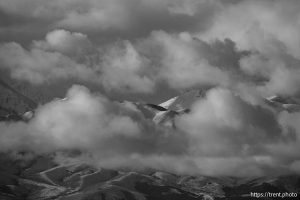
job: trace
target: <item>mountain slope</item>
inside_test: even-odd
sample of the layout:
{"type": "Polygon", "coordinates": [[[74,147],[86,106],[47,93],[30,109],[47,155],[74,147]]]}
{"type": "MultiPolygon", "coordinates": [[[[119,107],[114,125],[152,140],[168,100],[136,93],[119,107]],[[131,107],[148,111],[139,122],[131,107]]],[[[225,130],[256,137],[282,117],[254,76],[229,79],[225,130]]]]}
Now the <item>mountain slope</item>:
{"type": "MultiPolygon", "coordinates": [[[[208,89],[201,89],[197,90],[192,90],[184,93],[178,96],[172,98],[158,105],[151,104],[151,109],[149,109],[149,104],[145,104],[143,108],[147,107],[150,114],[144,115],[148,118],[150,117],[157,124],[175,128],[176,126],[174,120],[176,116],[186,113],[190,112],[191,106],[197,101],[205,98],[208,89]]],[[[300,112],[300,100],[295,98],[289,97],[282,97],[277,95],[270,97],[264,99],[265,103],[275,110],[280,111],[284,110],[288,112],[300,112]]],[[[141,111],[142,106],[139,107],[141,111]]],[[[146,113],[142,111],[142,113],[146,113]]]]}
{"type": "MultiPolygon", "coordinates": [[[[102,200],[203,200],[217,199],[219,200],[232,199],[249,199],[251,192],[297,192],[300,196],[300,175],[265,177],[252,177],[244,178],[222,177],[210,177],[198,175],[193,176],[181,174],[173,174],[166,172],[152,170],[141,172],[99,168],[82,163],[74,163],[66,165],[62,165],[56,162],[52,154],[48,154],[37,156],[31,156],[27,159],[18,159],[20,156],[26,158],[27,152],[18,152],[19,156],[13,156],[7,153],[0,153],[0,200],[49,200],[53,199],[64,200],[89,200],[93,199],[102,200]]],[[[143,103],[133,103],[147,118],[153,119],[155,123],[166,126],[176,128],[174,121],[176,116],[189,112],[193,103],[198,100],[205,97],[206,90],[194,90],[182,94],[158,105],[143,103]]],[[[280,110],[285,109],[290,112],[296,112],[299,105],[298,101],[291,98],[284,99],[278,96],[264,99],[267,104],[280,110]]]]}
{"type": "Polygon", "coordinates": [[[218,199],[220,200],[231,199],[249,199],[250,192],[300,192],[300,176],[287,176],[254,178],[245,178],[215,177],[182,175],[178,175],[160,171],[152,172],[140,172],[120,171],[100,168],[100,169],[81,163],[76,163],[68,165],[60,165],[54,162],[51,155],[38,156],[29,161],[24,161],[16,160],[6,155],[1,155],[1,165],[0,198],[2,200],[20,199],[37,200],[37,199],[44,200],[56,199],[63,200],[88,200],[92,199],[103,200],[186,200],[218,199]]]}

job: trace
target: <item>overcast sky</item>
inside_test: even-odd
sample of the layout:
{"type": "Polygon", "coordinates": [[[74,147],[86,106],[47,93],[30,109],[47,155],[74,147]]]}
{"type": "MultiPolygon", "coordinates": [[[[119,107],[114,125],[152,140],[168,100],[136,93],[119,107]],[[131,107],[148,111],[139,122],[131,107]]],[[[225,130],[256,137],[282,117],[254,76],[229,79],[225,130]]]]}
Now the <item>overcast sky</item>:
{"type": "Polygon", "coordinates": [[[9,125],[1,123],[1,145],[2,151],[23,148],[35,151],[40,148],[47,152],[63,148],[77,148],[92,152],[94,156],[104,158],[103,165],[118,166],[126,164],[122,154],[139,161],[140,166],[170,168],[174,171],[210,174],[233,175],[237,171],[239,175],[248,174],[260,175],[269,171],[276,172],[298,171],[300,164],[299,146],[300,142],[299,113],[276,112],[265,107],[262,98],[274,95],[300,97],[300,1],[296,0],[283,1],[277,0],[234,0],[228,1],[212,0],[5,0],[0,0],[0,71],[6,71],[11,79],[20,83],[24,82],[41,88],[45,85],[69,82],[78,84],[63,92],[69,99],[64,102],[55,100],[39,107],[33,121],[28,124],[18,123],[9,125]],[[195,103],[193,112],[177,119],[178,129],[172,134],[166,134],[171,130],[156,127],[137,113],[130,103],[124,105],[110,99],[121,101],[125,100],[159,102],[188,90],[209,86],[213,87],[205,99],[195,103]],[[74,134],[73,140],[64,140],[69,134],[74,134]],[[24,137],[29,139],[28,143],[20,143],[24,137]],[[111,150],[107,144],[114,145],[115,149],[111,150]],[[85,122],[84,130],[79,122],[85,122]],[[10,138],[10,134],[17,134],[14,138],[10,138]],[[174,161],[178,167],[173,166],[174,161]]]}

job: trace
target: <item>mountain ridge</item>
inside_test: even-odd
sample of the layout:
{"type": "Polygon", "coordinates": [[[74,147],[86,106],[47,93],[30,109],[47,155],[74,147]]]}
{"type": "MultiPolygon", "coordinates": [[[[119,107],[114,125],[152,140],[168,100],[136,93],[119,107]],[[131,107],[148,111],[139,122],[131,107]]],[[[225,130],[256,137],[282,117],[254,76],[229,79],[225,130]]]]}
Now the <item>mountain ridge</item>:
{"type": "MultiPolygon", "coordinates": [[[[55,199],[60,200],[89,200],[93,199],[104,200],[197,200],[205,200],[250,199],[250,192],[292,192],[299,195],[300,189],[300,175],[286,175],[267,177],[212,177],[200,175],[193,175],[177,174],[161,171],[154,169],[141,171],[126,169],[108,169],[96,167],[85,163],[76,163],[65,165],[56,162],[52,154],[35,155],[28,159],[18,159],[10,154],[0,153],[0,200],[38,200],[51,200],[55,199]]],[[[177,128],[174,122],[175,117],[189,112],[192,105],[200,99],[205,98],[207,90],[194,90],[172,98],[158,105],[147,103],[133,103],[145,116],[153,120],[156,124],[173,128],[177,128]]],[[[297,107],[297,102],[290,99],[286,100],[275,96],[265,99],[266,104],[276,108],[285,109],[289,112],[298,112],[298,109],[288,109],[283,105],[292,104],[297,107]]],[[[15,152],[23,157],[29,152],[15,152]]],[[[32,118],[34,113],[31,113],[28,120],[32,118]]],[[[23,117],[17,120],[24,120],[23,117]]]]}

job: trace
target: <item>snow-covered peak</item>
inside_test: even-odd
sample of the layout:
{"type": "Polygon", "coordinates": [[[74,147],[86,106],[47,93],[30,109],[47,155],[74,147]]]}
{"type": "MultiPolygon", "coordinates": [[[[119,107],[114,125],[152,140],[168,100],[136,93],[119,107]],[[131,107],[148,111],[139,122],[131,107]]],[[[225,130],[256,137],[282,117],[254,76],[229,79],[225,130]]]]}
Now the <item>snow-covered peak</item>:
{"type": "Polygon", "coordinates": [[[281,110],[285,110],[289,112],[299,112],[300,110],[300,101],[298,99],[289,97],[283,97],[275,95],[270,97],[265,98],[266,102],[270,105],[279,108],[281,110]]]}
{"type": "Polygon", "coordinates": [[[174,97],[168,100],[167,101],[160,104],[158,105],[167,109],[175,102],[178,97],[177,95],[176,97],[174,97]]]}

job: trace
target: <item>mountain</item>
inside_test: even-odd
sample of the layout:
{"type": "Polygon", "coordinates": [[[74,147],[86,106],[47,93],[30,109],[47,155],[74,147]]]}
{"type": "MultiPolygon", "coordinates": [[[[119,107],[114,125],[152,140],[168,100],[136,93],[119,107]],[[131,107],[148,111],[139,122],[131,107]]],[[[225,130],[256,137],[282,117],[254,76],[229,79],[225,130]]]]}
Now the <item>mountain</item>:
{"type": "Polygon", "coordinates": [[[278,109],[279,110],[285,110],[289,112],[299,112],[300,110],[300,100],[295,98],[288,97],[284,97],[275,95],[276,96],[272,96],[265,99],[266,103],[278,109]]]}
{"type": "Polygon", "coordinates": [[[26,161],[16,160],[2,153],[1,158],[0,200],[17,200],[21,199],[34,200],[48,200],[52,199],[67,200],[151,200],[201,200],[250,199],[250,192],[300,192],[300,176],[285,176],[275,177],[253,178],[213,177],[201,176],[179,175],[161,171],[139,172],[122,171],[100,168],[100,169],[84,164],[80,164],[76,163],[67,165],[59,165],[53,160],[51,155],[38,156],[31,160],[26,161]]]}
{"type": "Polygon", "coordinates": [[[202,89],[200,90],[191,90],[184,93],[178,96],[172,98],[158,105],[146,103],[134,103],[139,110],[143,113],[146,118],[151,118],[154,122],[154,123],[166,126],[173,128],[177,128],[174,121],[175,117],[182,114],[190,112],[190,108],[194,102],[201,98],[205,97],[205,95],[208,89],[202,89]]]}
{"type": "MultiPolygon", "coordinates": [[[[155,123],[166,126],[176,128],[174,120],[176,116],[186,113],[190,112],[191,106],[198,100],[205,98],[206,94],[209,89],[199,89],[197,90],[191,90],[184,93],[178,96],[172,98],[158,105],[150,104],[139,104],[138,109],[140,109],[144,115],[148,118],[150,117],[155,123]],[[143,109],[146,109],[148,113],[146,114],[143,109]]],[[[284,97],[276,95],[274,96],[268,97],[264,99],[264,102],[272,108],[278,111],[282,111],[284,110],[288,112],[300,112],[300,100],[296,98],[288,97],[284,97]]]]}
{"type": "MultiPolygon", "coordinates": [[[[300,193],[300,175],[291,175],[268,177],[250,177],[246,178],[228,177],[212,177],[197,175],[176,174],[160,171],[154,169],[142,171],[136,171],[99,168],[83,163],[75,163],[64,165],[57,163],[54,158],[54,154],[46,154],[37,156],[33,156],[26,152],[18,152],[14,154],[6,153],[0,153],[0,200],[104,200],[214,200],[245,200],[251,199],[250,193],[262,194],[266,192],[295,192],[300,193]],[[28,159],[19,159],[19,157],[28,157],[28,159]]],[[[147,118],[151,119],[157,124],[176,128],[174,121],[175,117],[182,114],[190,112],[191,106],[195,101],[205,97],[207,90],[192,90],[184,93],[158,105],[147,103],[133,103],[147,118]]],[[[276,96],[265,99],[265,103],[279,110],[285,109],[289,112],[297,112],[300,104],[297,99],[276,96]]],[[[17,120],[30,120],[35,114],[30,110],[21,115],[15,111],[16,116],[21,116],[17,120]]],[[[18,92],[9,91],[23,100],[18,101],[26,102],[23,95],[18,95],[18,92]]],[[[262,199],[284,199],[282,198],[259,198],[262,199]]],[[[8,91],[10,87],[5,87],[8,91]]],[[[6,112],[11,112],[8,108],[6,112]]]]}
{"type": "MultiPolygon", "coordinates": [[[[31,112],[36,108],[38,104],[35,101],[28,97],[17,89],[16,90],[14,85],[8,83],[1,78],[3,77],[0,77],[0,91],[1,95],[0,102],[0,121],[15,121],[22,120],[22,115],[28,111],[31,112]]],[[[28,114],[27,112],[26,117],[30,116],[28,114]]],[[[26,93],[25,91],[24,89],[24,93],[26,93]]]]}

